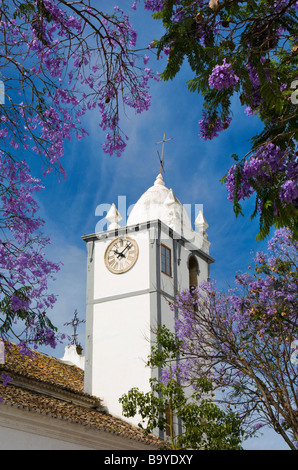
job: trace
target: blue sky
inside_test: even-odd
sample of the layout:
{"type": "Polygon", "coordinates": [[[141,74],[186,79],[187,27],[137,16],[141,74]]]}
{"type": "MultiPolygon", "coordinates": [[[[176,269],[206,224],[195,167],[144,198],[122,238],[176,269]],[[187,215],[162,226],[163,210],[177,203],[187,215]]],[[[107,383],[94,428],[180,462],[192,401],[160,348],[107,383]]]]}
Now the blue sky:
{"type": "MultiPolygon", "coordinates": [[[[94,214],[99,204],[118,204],[118,196],[126,196],[127,206],[134,203],[153,183],[160,170],[156,142],[162,140],[164,133],[173,139],[165,145],[165,182],[183,204],[203,204],[204,215],[209,225],[210,254],[216,260],[211,269],[211,277],[217,280],[218,285],[223,288],[232,283],[237,270],[245,271],[251,262],[252,251],[265,248],[266,243],[256,242],[255,238],[258,231],[258,221],[249,221],[254,201],[249,201],[243,206],[246,216],[236,219],[225,188],[219,181],[231,164],[230,154],[235,153],[243,156],[250,148],[249,139],[260,129],[257,118],[246,116],[237,98],[233,102],[234,118],[229,128],[216,139],[206,142],[200,139],[198,123],[202,110],[202,100],[199,95],[188,93],[186,81],[193,77],[186,63],[174,81],[165,83],[154,83],[151,90],[152,100],[150,110],[138,116],[131,110],[122,121],[122,127],[130,138],[125,153],[119,158],[104,154],[100,145],[103,135],[98,125],[95,113],[87,116],[84,123],[90,134],[88,138],[67,144],[63,164],[68,178],[59,184],[57,175],[49,175],[45,181],[45,188],[38,196],[41,217],[46,221],[45,232],[50,236],[52,243],[48,250],[48,256],[54,261],[62,261],[63,265],[55,283],[50,288],[60,296],[50,315],[55,325],[62,331],[71,334],[71,330],[63,326],[73,318],[74,309],[78,310],[80,320],[85,317],[86,263],[86,247],[80,236],[95,232],[96,223],[102,218],[94,214]]],[[[120,0],[117,5],[130,13],[131,20],[139,34],[138,46],[146,47],[161,31],[161,25],[139,5],[137,11],[129,10],[133,2],[120,0]]],[[[287,449],[283,442],[267,433],[262,439],[253,440],[246,447],[252,449],[287,449]]],[[[166,62],[151,59],[147,65],[161,72],[166,62]]],[[[47,354],[63,357],[65,343],[54,350],[46,350],[47,354]]],[[[84,347],[84,325],[79,327],[79,340],[84,347]]],[[[114,2],[101,1],[103,10],[114,2]]]]}

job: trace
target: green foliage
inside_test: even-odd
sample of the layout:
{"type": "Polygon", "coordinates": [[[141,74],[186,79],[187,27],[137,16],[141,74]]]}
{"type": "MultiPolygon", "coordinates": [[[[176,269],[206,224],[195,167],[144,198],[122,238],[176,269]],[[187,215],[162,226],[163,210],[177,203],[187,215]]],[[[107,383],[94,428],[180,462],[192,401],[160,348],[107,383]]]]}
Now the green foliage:
{"type": "Polygon", "coordinates": [[[139,415],[141,420],[139,424],[146,435],[159,429],[166,432],[169,438],[168,446],[175,449],[241,450],[241,441],[244,435],[238,415],[232,412],[225,413],[211,399],[212,385],[211,381],[205,378],[200,378],[196,381],[195,388],[191,392],[182,385],[181,381],[178,357],[181,342],[164,325],[157,329],[157,340],[156,345],[152,347],[152,351],[147,364],[166,375],[162,378],[151,378],[150,383],[151,391],[143,392],[136,388],[130,390],[120,398],[124,416],[129,417],[139,415]],[[182,431],[179,432],[178,420],[182,425],[182,431]]]}
{"type": "MultiPolygon", "coordinates": [[[[25,321],[28,317],[28,312],[24,309],[20,309],[16,311],[11,308],[11,300],[10,296],[5,296],[0,302],[1,321],[0,330],[0,337],[6,336],[12,328],[13,324],[16,320],[16,318],[25,321]]],[[[25,302],[29,300],[27,294],[30,288],[25,286],[20,288],[16,291],[14,295],[20,299],[25,301],[25,302]]]]}
{"type": "MultiPolygon", "coordinates": [[[[165,47],[171,48],[167,64],[162,74],[164,80],[173,79],[179,72],[184,60],[187,60],[195,76],[186,83],[191,93],[200,93],[204,99],[204,108],[211,124],[220,119],[224,122],[231,114],[231,96],[238,95],[242,106],[250,107],[263,125],[263,129],[251,139],[251,151],[240,160],[244,163],[260,146],[270,142],[284,150],[290,150],[288,162],[297,160],[298,106],[291,101],[291,82],[297,79],[298,52],[297,43],[297,11],[294,0],[283,2],[275,2],[271,0],[262,0],[245,2],[233,1],[220,1],[216,8],[207,2],[195,2],[191,0],[182,0],[178,2],[164,1],[164,9],[153,16],[163,22],[165,33],[155,44],[158,56],[165,47]],[[209,86],[209,76],[216,65],[221,65],[224,59],[231,64],[239,80],[236,85],[219,91],[209,86]]],[[[297,202],[280,203],[280,189],[289,177],[285,163],[283,178],[269,180],[261,175],[258,184],[254,188],[257,209],[252,213],[252,218],[259,216],[260,228],[257,238],[264,239],[269,233],[272,227],[289,227],[297,240],[297,202]]],[[[241,206],[235,197],[234,204],[234,211],[236,215],[242,214],[241,206]]]]}
{"type": "MultiPolygon", "coordinates": [[[[30,309],[20,308],[16,310],[12,308],[11,296],[6,295],[1,299],[0,304],[1,321],[0,324],[0,338],[6,338],[16,327],[18,321],[20,323],[26,332],[26,341],[30,341],[30,336],[31,330],[29,329],[34,327],[33,335],[35,344],[43,344],[44,341],[43,336],[44,332],[48,327],[52,332],[57,332],[57,328],[53,325],[48,316],[43,311],[36,314],[32,313],[30,309]]],[[[28,294],[31,288],[28,286],[24,286],[16,290],[13,295],[22,301],[30,303],[30,300],[28,294]]],[[[18,333],[14,333],[18,338],[18,333]]]]}

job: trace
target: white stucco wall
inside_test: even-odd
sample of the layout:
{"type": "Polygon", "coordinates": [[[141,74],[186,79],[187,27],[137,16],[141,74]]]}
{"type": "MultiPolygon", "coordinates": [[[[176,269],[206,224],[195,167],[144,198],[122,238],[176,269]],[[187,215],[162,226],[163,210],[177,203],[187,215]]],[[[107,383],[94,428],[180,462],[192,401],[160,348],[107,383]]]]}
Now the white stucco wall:
{"type": "Polygon", "coordinates": [[[143,443],[107,432],[91,428],[66,420],[58,419],[42,414],[2,403],[0,405],[0,450],[138,450],[146,450],[150,447],[143,443]]]}
{"type": "Polygon", "coordinates": [[[95,242],[94,255],[94,299],[100,299],[115,295],[127,294],[128,292],[149,288],[149,250],[148,245],[149,233],[143,231],[141,232],[136,232],[129,236],[138,242],[139,249],[138,260],[134,266],[128,272],[121,274],[112,274],[106,267],[104,261],[104,257],[106,249],[113,239],[110,238],[95,242]]]}
{"type": "MultiPolygon", "coordinates": [[[[173,231],[170,235],[168,227],[161,225],[160,238],[152,238],[153,232],[158,233],[158,224],[147,229],[146,225],[135,231],[131,230],[127,235],[137,241],[139,248],[138,260],[131,270],[121,274],[112,274],[105,265],[104,258],[106,249],[114,238],[110,236],[101,236],[94,240],[94,251],[89,265],[90,280],[86,290],[89,294],[87,303],[86,348],[87,352],[85,390],[93,395],[100,397],[110,413],[115,416],[122,417],[122,407],[119,403],[119,398],[134,386],[144,392],[148,391],[151,371],[145,364],[151,351],[150,339],[154,337],[152,330],[159,322],[174,331],[175,314],[171,309],[168,303],[174,301],[175,295],[183,289],[189,289],[188,257],[197,247],[179,239],[173,239],[173,231]],[[171,250],[172,275],[169,276],[161,272],[160,246],[161,242],[171,250]]],[[[197,254],[196,256],[199,268],[198,283],[208,278],[208,261],[197,254]]],[[[127,420],[134,424],[139,424],[139,417],[127,420]]]]}
{"type": "MultiPolygon", "coordinates": [[[[149,386],[150,369],[145,367],[145,363],[150,353],[150,293],[137,296],[129,297],[107,302],[96,304],[94,308],[93,331],[94,336],[93,347],[92,394],[101,398],[103,403],[114,416],[122,417],[122,407],[118,401],[121,395],[128,392],[129,388],[136,387],[143,391],[147,391],[149,386]]],[[[129,421],[138,424],[138,420],[129,421]]]]}
{"type": "Polygon", "coordinates": [[[56,438],[42,436],[38,434],[38,423],[36,423],[36,433],[32,433],[18,429],[8,428],[0,425],[0,449],[3,450],[90,450],[90,446],[82,445],[78,443],[69,442],[65,441],[60,438],[54,439],[56,438]]]}

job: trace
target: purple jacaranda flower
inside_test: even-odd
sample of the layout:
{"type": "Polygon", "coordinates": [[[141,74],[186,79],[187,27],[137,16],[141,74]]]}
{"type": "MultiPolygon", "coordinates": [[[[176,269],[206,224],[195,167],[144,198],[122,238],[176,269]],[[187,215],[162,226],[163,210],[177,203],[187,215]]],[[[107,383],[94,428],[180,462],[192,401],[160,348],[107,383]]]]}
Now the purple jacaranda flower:
{"type": "Polygon", "coordinates": [[[209,85],[214,88],[221,90],[224,88],[229,88],[232,86],[236,85],[239,80],[239,78],[235,73],[232,67],[232,65],[226,62],[226,59],[223,59],[223,65],[216,65],[213,69],[211,74],[209,77],[209,85]]]}
{"type": "Polygon", "coordinates": [[[5,386],[9,383],[9,382],[13,380],[10,376],[5,374],[2,371],[1,375],[4,387],[5,386]]]}

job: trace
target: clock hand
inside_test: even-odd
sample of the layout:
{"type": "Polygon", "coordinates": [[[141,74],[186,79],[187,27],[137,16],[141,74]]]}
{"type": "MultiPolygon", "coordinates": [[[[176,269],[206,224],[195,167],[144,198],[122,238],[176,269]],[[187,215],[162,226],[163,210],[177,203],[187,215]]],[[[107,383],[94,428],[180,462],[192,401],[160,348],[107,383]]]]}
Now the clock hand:
{"type": "Polygon", "coordinates": [[[124,252],[124,251],[132,246],[131,242],[130,244],[129,242],[122,251],[122,252],[118,254],[121,255],[124,257],[125,257],[124,252]]]}
{"type": "Polygon", "coordinates": [[[124,257],[126,256],[121,253],[117,251],[119,250],[114,250],[112,251],[118,255],[117,258],[119,258],[119,256],[124,257]]]}

